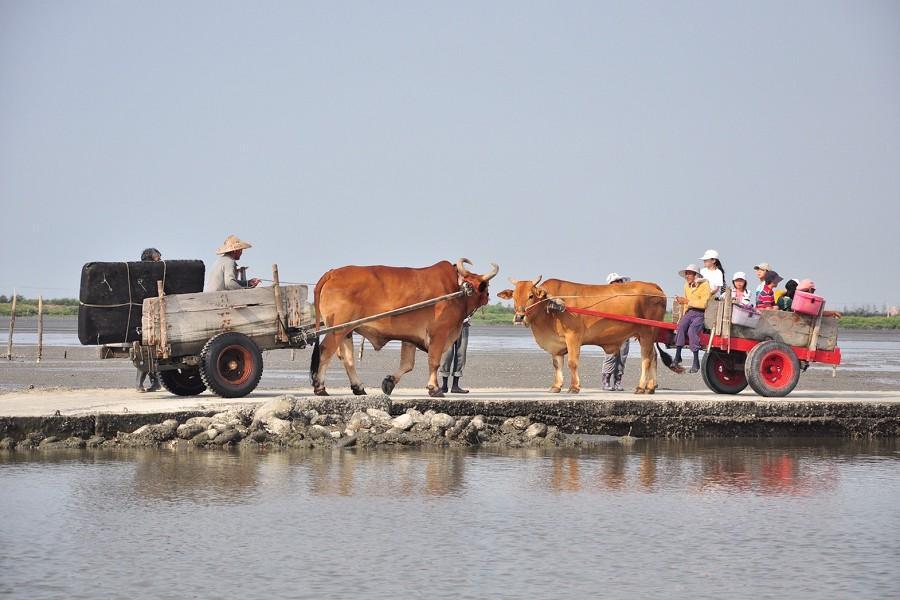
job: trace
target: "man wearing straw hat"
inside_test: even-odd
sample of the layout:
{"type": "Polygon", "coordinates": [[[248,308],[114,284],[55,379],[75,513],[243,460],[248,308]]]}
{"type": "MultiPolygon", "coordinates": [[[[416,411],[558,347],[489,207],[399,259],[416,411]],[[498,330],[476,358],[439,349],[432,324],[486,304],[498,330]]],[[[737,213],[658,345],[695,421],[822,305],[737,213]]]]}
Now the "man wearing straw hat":
{"type": "Polygon", "coordinates": [[[222,246],[215,252],[221,256],[211,269],[206,286],[205,292],[241,289],[247,287],[255,287],[262,281],[256,278],[250,279],[245,285],[238,277],[238,271],[237,262],[240,258],[244,249],[252,248],[251,244],[241,240],[233,235],[229,235],[222,246]]]}

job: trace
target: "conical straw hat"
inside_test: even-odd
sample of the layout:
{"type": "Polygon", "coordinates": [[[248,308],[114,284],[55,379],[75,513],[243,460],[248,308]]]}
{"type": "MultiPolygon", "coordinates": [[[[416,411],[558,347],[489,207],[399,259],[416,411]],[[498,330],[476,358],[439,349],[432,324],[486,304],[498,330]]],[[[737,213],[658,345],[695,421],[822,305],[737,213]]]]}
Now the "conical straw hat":
{"type": "Polygon", "coordinates": [[[247,249],[253,247],[249,243],[241,240],[233,235],[229,235],[225,240],[223,246],[216,251],[217,254],[222,255],[233,251],[247,249]]]}

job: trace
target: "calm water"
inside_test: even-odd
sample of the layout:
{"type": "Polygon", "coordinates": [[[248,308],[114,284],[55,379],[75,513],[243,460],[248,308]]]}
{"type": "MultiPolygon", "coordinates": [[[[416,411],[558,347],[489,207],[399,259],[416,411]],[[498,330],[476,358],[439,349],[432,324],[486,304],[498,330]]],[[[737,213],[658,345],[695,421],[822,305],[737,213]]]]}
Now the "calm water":
{"type": "Polygon", "coordinates": [[[711,441],[683,442],[641,440],[627,447],[614,440],[590,451],[401,451],[278,453],[181,451],[85,452],[0,456],[0,593],[20,597],[310,597],[398,598],[416,596],[470,598],[633,595],[665,597],[896,597],[900,584],[900,447],[897,443],[711,441]]]}

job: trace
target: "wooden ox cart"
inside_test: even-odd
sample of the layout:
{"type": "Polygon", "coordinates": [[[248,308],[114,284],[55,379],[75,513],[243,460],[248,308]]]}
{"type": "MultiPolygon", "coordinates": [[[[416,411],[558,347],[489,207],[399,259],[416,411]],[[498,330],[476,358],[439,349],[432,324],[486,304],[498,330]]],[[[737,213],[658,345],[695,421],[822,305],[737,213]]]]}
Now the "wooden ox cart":
{"type": "MultiPolygon", "coordinates": [[[[711,301],[706,309],[704,330],[701,334],[701,343],[706,350],[701,367],[702,380],[712,391],[722,394],[737,394],[749,386],[760,395],[768,397],[784,397],[796,387],[801,373],[813,363],[822,363],[836,367],[841,361],[841,352],[838,346],[838,318],[823,316],[822,312],[815,316],[777,310],[761,310],[759,320],[754,328],[732,323],[733,308],[730,291],[726,289],[725,300],[711,301]]],[[[673,322],[657,321],[560,305],[562,310],[577,314],[643,324],[659,328],[659,341],[669,347],[674,347],[674,334],[680,314],[677,303],[673,311],[673,322]]]]}
{"type": "Polygon", "coordinates": [[[274,286],[213,292],[165,295],[160,282],[157,296],[143,301],[141,341],[130,344],[106,344],[101,355],[106,358],[129,356],[139,370],[158,372],[163,386],[172,393],[183,396],[198,395],[207,389],[223,397],[244,397],[255,389],[263,372],[262,350],[304,348],[320,335],[383,318],[399,315],[472,293],[471,288],[465,286],[459,291],[331,327],[317,327],[314,308],[308,300],[308,288],[304,285],[279,285],[277,267],[273,267],[274,286]]]}

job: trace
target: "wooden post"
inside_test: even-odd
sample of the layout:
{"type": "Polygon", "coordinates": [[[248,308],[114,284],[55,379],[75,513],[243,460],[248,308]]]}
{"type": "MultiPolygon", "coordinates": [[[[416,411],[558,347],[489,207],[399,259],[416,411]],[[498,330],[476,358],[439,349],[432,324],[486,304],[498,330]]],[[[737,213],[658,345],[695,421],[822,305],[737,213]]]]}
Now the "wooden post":
{"type": "Polygon", "coordinates": [[[277,264],[273,264],[272,268],[273,274],[273,285],[275,305],[277,318],[276,329],[276,340],[282,342],[287,342],[288,338],[285,325],[286,324],[284,310],[282,302],[278,269],[277,264]]]}
{"type": "Polygon", "coordinates": [[[36,362],[40,363],[42,358],[43,342],[43,300],[41,294],[38,299],[38,313],[37,336],[37,358],[36,362]]]}
{"type": "Polygon", "coordinates": [[[169,358],[168,337],[165,304],[165,298],[164,285],[162,281],[158,281],[157,283],[159,302],[159,321],[160,331],[159,342],[160,346],[159,351],[159,356],[162,358],[169,358]]]}
{"type": "Polygon", "coordinates": [[[17,295],[14,287],[13,293],[12,304],[9,325],[9,333],[7,351],[7,360],[11,360],[12,358],[13,339],[15,323],[17,299],[17,295]]]}
{"type": "Polygon", "coordinates": [[[727,340],[728,352],[730,352],[731,346],[731,333],[732,321],[733,299],[730,288],[724,287],[724,308],[722,324],[722,332],[725,339],[727,340]]]}
{"type": "Polygon", "coordinates": [[[817,348],[818,337],[819,337],[821,326],[824,310],[824,303],[823,303],[818,313],[814,327],[810,336],[810,340],[808,346],[808,350],[811,352],[815,352],[817,348]]]}

